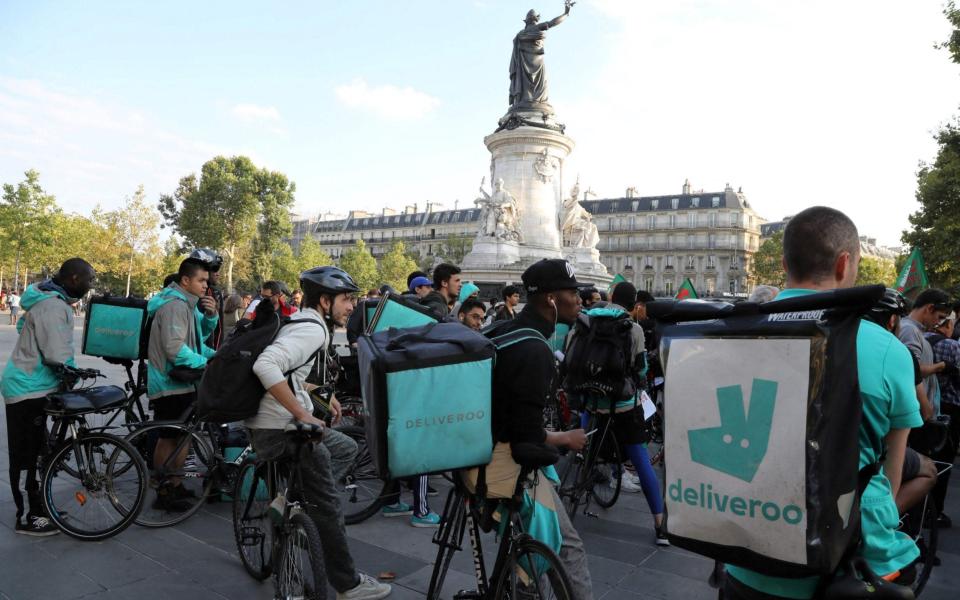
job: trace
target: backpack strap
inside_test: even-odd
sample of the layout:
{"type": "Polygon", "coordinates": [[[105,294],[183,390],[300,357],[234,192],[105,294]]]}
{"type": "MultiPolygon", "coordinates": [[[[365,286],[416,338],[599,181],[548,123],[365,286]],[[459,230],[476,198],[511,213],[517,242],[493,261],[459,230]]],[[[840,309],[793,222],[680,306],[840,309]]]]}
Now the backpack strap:
{"type": "Polygon", "coordinates": [[[552,348],[546,338],[537,330],[530,328],[521,328],[509,332],[491,337],[490,338],[498,351],[504,349],[522,341],[531,340],[538,340],[544,343],[552,353],[552,348]]]}

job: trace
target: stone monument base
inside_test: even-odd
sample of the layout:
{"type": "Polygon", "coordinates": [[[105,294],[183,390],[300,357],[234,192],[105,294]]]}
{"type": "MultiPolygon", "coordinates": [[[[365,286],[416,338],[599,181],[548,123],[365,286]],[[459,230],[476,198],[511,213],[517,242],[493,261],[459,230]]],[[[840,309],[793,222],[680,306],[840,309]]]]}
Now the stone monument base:
{"type": "Polygon", "coordinates": [[[465,269],[495,270],[500,267],[519,263],[521,255],[520,246],[517,242],[502,240],[498,240],[494,238],[476,238],[473,243],[471,251],[464,258],[461,266],[465,269]]]}
{"type": "Polygon", "coordinates": [[[586,247],[576,248],[564,247],[563,252],[564,257],[573,265],[577,273],[579,281],[581,275],[595,277],[604,277],[611,279],[606,268],[600,261],[600,252],[595,248],[590,248],[586,247]]]}

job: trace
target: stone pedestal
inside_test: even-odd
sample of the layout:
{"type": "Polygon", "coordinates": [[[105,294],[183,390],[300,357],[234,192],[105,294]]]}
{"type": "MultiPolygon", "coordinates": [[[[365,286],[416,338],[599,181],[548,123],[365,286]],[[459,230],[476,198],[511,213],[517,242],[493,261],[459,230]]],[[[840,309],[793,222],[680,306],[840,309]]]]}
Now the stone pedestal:
{"type": "Polygon", "coordinates": [[[590,280],[596,278],[602,280],[609,277],[607,269],[600,261],[600,252],[595,248],[577,248],[563,247],[563,255],[574,267],[577,273],[578,279],[585,279],[590,280]]]}
{"type": "Polygon", "coordinates": [[[529,126],[522,126],[514,129],[501,130],[486,137],[484,141],[491,154],[491,183],[503,178],[505,188],[518,200],[521,213],[521,228],[523,240],[520,250],[523,261],[531,263],[542,258],[557,258],[562,256],[559,223],[559,213],[563,197],[562,178],[564,162],[574,146],[573,140],[557,131],[529,126]]]}
{"type": "Polygon", "coordinates": [[[464,257],[462,267],[467,270],[485,269],[490,270],[519,263],[521,259],[520,245],[516,242],[500,240],[488,237],[478,238],[474,240],[471,252],[464,257]]]}

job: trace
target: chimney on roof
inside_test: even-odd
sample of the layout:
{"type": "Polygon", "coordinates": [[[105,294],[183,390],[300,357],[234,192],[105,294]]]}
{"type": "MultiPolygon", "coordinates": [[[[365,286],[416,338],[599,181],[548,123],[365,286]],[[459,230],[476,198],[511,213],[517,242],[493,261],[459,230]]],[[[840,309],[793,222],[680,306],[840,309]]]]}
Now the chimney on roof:
{"type": "Polygon", "coordinates": [[[738,194],[742,194],[743,193],[742,188],[742,187],[741,185],[738,189],[738,194]]]}
{"type": "Polygon", "coordinates": [[[692,187],[689,181],[689,179],[685,179],[685,181],[682,188],[682,194],[687,195],[691,194],[692,190],[692,187]]]}
{"type": "Polygon", "coordinates": [[[733,189],[729,183],[726,183],[724,192],[733,192],[733,189]]]}
{"type": "Polygon", "coordinates": [[[626,189],[625,196],[627,198],[633,198],[637,197],[638,190],[635,186],[631,186],[626,189]]]}
{"type": "Polygon", "coordinates": [[[459,199],[456,199],[454,203],[454,210],[458,210],[459,199]]]}

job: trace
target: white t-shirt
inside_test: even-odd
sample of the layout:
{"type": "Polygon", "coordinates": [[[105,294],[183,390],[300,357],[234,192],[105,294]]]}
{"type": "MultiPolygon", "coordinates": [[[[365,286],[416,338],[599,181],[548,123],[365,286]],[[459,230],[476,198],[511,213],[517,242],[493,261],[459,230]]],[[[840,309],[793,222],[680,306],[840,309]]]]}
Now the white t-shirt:
{"type": "Polygon", "coordinates": [[[8,305],[11,308],[19,308],[21,299],[17,294],[10,294],[7,299],[8,305]]]}

